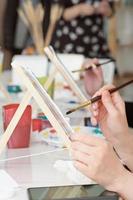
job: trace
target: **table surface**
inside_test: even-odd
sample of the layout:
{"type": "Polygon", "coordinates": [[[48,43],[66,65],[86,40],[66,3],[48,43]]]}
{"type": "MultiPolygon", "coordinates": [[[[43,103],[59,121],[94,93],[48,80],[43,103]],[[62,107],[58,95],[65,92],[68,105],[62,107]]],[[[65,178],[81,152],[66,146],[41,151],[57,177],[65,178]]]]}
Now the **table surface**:
{"type": "MultiPolygon", "coordinates": [[[[54,168],[54,164],[56,160],[70,160],[69,155],[68,149],[64,149],[64,150],[50,146],[49,146],[43,142],[32,142],[32,143],[29,148],[17,149],[6,149],[3,153],[0,158],[0,168],[5,170],[18,184],[20,188],[17,192],[17,194],[16,199],[13,197],[14,200],[29,199],[25,196],[27,195],[26,190],[27,188],[32,187],[50,186],[63,185],[74,185],[75,183],[73,180],[69,179],[69,177],[64,173],[54,168]],[[44,152],[44,154],[37,156],[33,156],[25,158],[16,159],[14,160],[2,161],[2,160],[16,157],[42,153],[44,152]],[[52,151],[46,154],[45,153],[49,151],[52,151]],[[56,152],[51,152],[54,151],[56,152]]],[[[80,184],[87,184],[87,182],[83,182],[80,184]]]]}
{"type": "MultiPolygon", "coordinates": [[[[71,179],[64,173],[54,168],[53,164],[54,166],[55,161],[60,160],[69,160],[69,154],[68,150],[59,151],[57,148],[50,146],[45,143],[40,141],[41,142],[31,140],[31,144],[29,148],[19,149],[6,149],[0,157],[0,169],[4,170],[17,182],[20,187],[15,191],[14,195],[10,198],[7,199],[10,200],[28,200],[27,192],[27,188],[32,187],[50,186],[65,185],[75,185],[75,182],[71,179]],[[27,156],[29,157],[17,159],[5,161],[1,160],[14,158],[21,156],[27,156]],[[33,154],[41,154],[39,153],[44,153],[44,154],[36,156],[30,156],[33,154]],[[46,154],[45,153],[49,151],[52,151],[50,152],[46,154]],[[51,152],[53,151],[57,151],[55,152],[51,152]]],[[[2,124],[1,113],[0,114],[0,130],[2,130],[2,124]]],[[[81,113],[75,114],[78,116],[83,117],[84,113],[83,114],[81,110],[81,113]]],[[[2,103],[1,99],[0,102],[1,106],[6,103],[4,99],[2,103]]],[[[77,119],[74,123],[78,120],[77,124],[81,123],[81,120],[77,118],[77,119]]],[[[83,181],[79,184],[87,184],[87,182],[83,181]]],[[[74,122],[74,117],[73,120],[74,122]]],[[[84,124],[79,124],[82,125],[84,124]]],[[[0,111],[1,112],[1,108],[0,111]]]]}

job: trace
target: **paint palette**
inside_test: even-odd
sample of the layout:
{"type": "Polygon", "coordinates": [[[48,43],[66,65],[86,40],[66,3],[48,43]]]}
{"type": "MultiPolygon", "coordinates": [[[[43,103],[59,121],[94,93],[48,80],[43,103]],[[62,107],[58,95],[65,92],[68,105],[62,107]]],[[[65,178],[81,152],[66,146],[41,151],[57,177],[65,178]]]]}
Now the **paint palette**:
{"type": "Polygon", "coordinates": [[[48,144],[56,147],[65,147],[64,143],[61,137],[60,138],[53,127],[51,128],[47,128],[41,131],[39,134],[42,140],[48,144]]]}
{"type": "MultiPolygon", "coordinates": [[[[41,131],[39,134],[42,140],[48,144],[56,147],[65,147],[64,143],[61,137],[59,137],[54,128],[50,127],[52,128],[47,128],[41,131]]],[[[96,135],[100,137],[103,137],[101,130],[98,128],[93,127],[79,126],[75,126],[73,127],[72,127],[75,133],[91,134],[96,135]]]]}

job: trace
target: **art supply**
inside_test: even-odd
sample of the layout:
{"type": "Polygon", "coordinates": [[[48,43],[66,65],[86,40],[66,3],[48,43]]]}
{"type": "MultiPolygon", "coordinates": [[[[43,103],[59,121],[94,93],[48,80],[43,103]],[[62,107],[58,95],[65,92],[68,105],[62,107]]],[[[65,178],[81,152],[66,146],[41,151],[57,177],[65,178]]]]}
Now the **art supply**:
{"type": "MultiPolygon", "coordinates": [[[[30,140],[31,126],[31,107],[32,106],[28,105],[25,110],[15,129],[12,134],[7,144],[8,148],[22,148],[29,147],[30,140]]],[[[4,129],[5,131],[7,127],[11,120],[19,105],[20,104],[11,104],[3,106],[3,117],[4,129]]]]}
{"type": "Polygon", "coordinates": [[[60,18],[62,14],[63,10],[63,6],[62,8],[59,4],[53,4],[51,8],[50,21],[50,22],[47,33],[45,41],[44,46],[48,46],[50,44],[52,37],[55,27],[55,26],[57,22],[60,18]]]}
{"type": "Polygon", "coordinates": [[[42,120],[40,119],[32,119],[32,132],[36,132],[34,131],[40,132],[42,129],[42,120]]]}
{"type": "Polygon", "coordinates": [[[67,147],[70,147],[70,143],[69,134],[74,133],[73,129],[71,127],[62,114],[59,109],[55,104],[43,87],[40,84],[35,76],[32,72],[31,70],[23,68],[18,65],[14,64],[13,64],[16,71],[20,76],[27,87],[28,90],[36,101],[39,106],[47,117],[51,124],[55,129],[58,134],[63,138],[63,140],[67,147]]]}
{"type": "Polygon", "coordinates": [[[42,130],[39,134],[39,135],[42,140],[43,141],[49,145],[52,146],[63,148],[64,147],[64,143],[61,137],[58,137],[60,136],[56,133],[55,129],[51,128],[46,128],[48,129],[42,130]]]}
{"type": "Polygon", "coordinates": [[[1,137],[0,142],[0,154],[1,154],[8,142],[10,137],[11,137],[12,134],[20,119],[30,100],[32,96],[29,92],[30,91],[26,91],[23,98],[22,99],[20,104],[19,105],[19,106],[16,111],[11,120],[4,133],[1,137]]]}
{"type": "Polygon", "coordinates": [[[30,33],[34,42],[36,49],[37,53],[39,54],[43,54],[43,50],[44,42],[42,26],[43,18],[44,14],[44,10],[41,3],[38,3],[34,8],[32,1],[24,1],[23,4],[22,9],[21,7],[18,11],[19,15],[29,30],[30,33]]]}
{"type": "Polygon", "coordinates": [[[56,54],[52,46],[48,46],[50,47],[45,47],[44,50],[46,54],[51,61],[54,65],[56,68],[57,69],[53,72],[54,74],[53,78],[54,77],[55,77],[56,72],[59,72],[62,76],[64,79],[68,84],[71,88],[74,93],[79,99],[82,102],[87,100],[87,99],[78,86],[74,80],[71,73],[69,71],[64,65],[56,54]]]}
{"type": "Polygon", "coordinates": [[[68,101],[69,104],[77,104],[77,102],[73,100],[68,101]]]}
{"type": "Polygon", "coordinates": [[[39,113],[37,117],[37,118],[41,120],[41,124],[42,130],[48,128],[52,127],[52,125],[51,124],[46,116],[47,115],[42,114],[44,113],[39,113]]]}
{"type": "Polygon", "coordinates": [[[74,73],[86,71],[90,70],[94,67],[99,67],[107,64],[112,62],[116,62],[115,61],[114,59],[109,59],[109,60],[102,63],[94,64],[95,63],[89,64],[91,65],[87,68],[82,68],[77,70],[73,70],[72,73],[74,73]]]}
{"type": "Polygon", "coordinates": [[[22,90],[20,86],[18,85],[8,85],[7,88],[8,92],[11,93],[17,93],[22,92],[22,90]]]}
{"type": "Polygon", "coordinates": [[[0,83],[0,90],[3,94],[5,98],[6,98],[8,102],[12,102],[12,98],[11,97],[1,82],[0,83]]]}
{"type": "MultiPolygon", "coordinates": [[[[94,103],[100,100],[101,100],[101,95],[97,96],[91,99],[76,107],[66,112],[67,115],[78,110],[83,108],[87,106],[89,106],[94,103]]],[[[127,86],[128,85],[133,83],[133,79],[115,88],[113,88],[109,90],[110,94],[111,94],[127,86]]]]}

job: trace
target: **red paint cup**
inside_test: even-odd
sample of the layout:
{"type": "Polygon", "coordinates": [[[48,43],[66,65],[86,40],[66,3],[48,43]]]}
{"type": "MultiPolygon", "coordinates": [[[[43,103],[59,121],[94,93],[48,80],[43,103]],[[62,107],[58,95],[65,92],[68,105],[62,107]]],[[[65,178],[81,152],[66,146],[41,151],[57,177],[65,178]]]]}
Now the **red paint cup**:
{"type": "MultiPolygon", "coordinates": [[[[22,148],[29,147],[30,142],[31,124],[31,116],[32,110],[30,105],[29,104],[26,108],[19,121],[10,138],[7,144],[8,148],[22,148]]],[[[4,131],[5,131],[17,109],[19,105],[20,104],[9,104],[11,105],[7,105],[3,106],[3,117],[4,131]]]]}
{"type": "Polygon", "coordinates": [[[33,132],[36,131],[40,132],[42,129],[42,120],[40,119],[32,119],[32,130],[33,132]]]}
{"type": "Polygon", "coordinates": [[[44,129],[52,127],[52,126],[48,120],[46,119],[47,120],[41,119],[32,119],[32,131],[38,131],[39,132],[43,130],[44,129]]]}
{"type": "Polygon", "coordinates": [[[50,122],[46,119],[47,120],[42,120],[42,130],[47,128],[51,128],[52,126],[50,122]]]}

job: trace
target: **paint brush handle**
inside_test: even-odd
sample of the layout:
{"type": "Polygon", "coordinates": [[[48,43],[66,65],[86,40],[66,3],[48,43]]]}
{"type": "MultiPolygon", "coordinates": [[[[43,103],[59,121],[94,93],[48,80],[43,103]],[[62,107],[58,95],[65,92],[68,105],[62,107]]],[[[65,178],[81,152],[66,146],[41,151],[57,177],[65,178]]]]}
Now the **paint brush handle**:
{"type": "MultiPolygon", "coordinates": [[[[92,104],[93,103],[97,102],[97,101],[101,100],[101,96],[102,97],[100,94],[99,96],[97,96],[91,99],[76,107],[66,112],[67,115],[80,109],[92,104]]],[[[115,88],[113,88],[109,90],[110,94],[111,94],[123,88],[132,83],[133,83],[133,79],[115,88]]]]}
{"type": "MultiPolygon", "coordinates": [[[[132,83],[133,83],[133,80],[131,80],[115,88],[113,88],[109,90],[110,94],[111,94],[119,90],[132,83]]],[[[96,101],[101,100],[101,95],[97,96],[93,98],[89,101],[91,101],[91,103],[95,103],[96,101]]]]}
{"type": "MultiPolygon", "coordinates": [[[[96,64],[93,64],[97,67],[99,67],[107,64],[112,62],[116,62],[115,61],[112,57],[112,59],[110,59],[104,62],[96,64]]],[[[75,73],[85,71],[91,70],[93,67],[94,66],[90,66],[87,68],[82,68],[77,70],[73,70],[72,73],[75,73]]]]}

